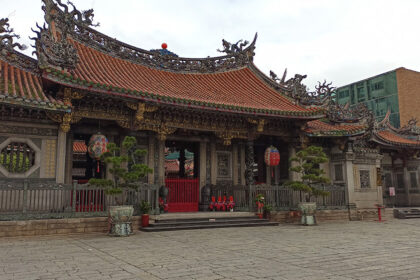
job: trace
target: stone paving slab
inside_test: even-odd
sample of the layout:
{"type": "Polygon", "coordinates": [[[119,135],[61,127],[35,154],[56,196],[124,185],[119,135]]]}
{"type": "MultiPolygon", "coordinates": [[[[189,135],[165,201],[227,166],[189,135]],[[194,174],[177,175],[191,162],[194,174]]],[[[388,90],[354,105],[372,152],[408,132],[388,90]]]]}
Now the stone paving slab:
{"type": "Polygon", "coordinates": [[[210,280],[227,279],[275,279],[348,280],[359,279],[368,280],[391,279],[420,279],[420,219],[411,220],[393,220],[385,223],[367,222],[328,223],[313,227],[307,227],[292,225],[284,225],[273,227],[226,229],[212,229],[153,233],[139,232],[128,238],[109,237],[103,234],[96,234],[0,238],[0,280],[41,280],[45,279],[66,280],[103,279],[116,280],[145,279],[149,280],[166,279],[206,279],[210,280]]]}

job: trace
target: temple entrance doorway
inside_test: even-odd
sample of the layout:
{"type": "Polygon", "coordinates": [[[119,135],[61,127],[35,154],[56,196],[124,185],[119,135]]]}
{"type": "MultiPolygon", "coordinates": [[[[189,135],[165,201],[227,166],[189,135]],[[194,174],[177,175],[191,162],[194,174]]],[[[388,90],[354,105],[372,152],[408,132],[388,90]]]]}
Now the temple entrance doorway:
{"type": "Polygon", "coordinates": [[[193,212],[198,211],[199,199],[199,173],[198,169],[199,165],[199,145],[197,142],[175,141],[167,141],[165,147],[165,184],[169,191],[167,198],[168,208],[168,212],[193,212]]]}

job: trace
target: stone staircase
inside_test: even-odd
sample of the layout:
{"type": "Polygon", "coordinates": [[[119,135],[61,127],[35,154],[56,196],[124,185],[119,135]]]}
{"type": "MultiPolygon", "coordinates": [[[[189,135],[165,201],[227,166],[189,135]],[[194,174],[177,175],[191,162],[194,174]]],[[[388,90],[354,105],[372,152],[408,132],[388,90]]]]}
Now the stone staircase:
{"type": "Polygon", "coordinates": [[[399,209],[394,209],[394,217],[396,218],[403,219],[420,218],[420,209],[418,208],[403,208],[399,209]]]}
{"type": "Polygon", "coordinates": [[[177,214],[161,215],[154,219],[154,223],[150,223],[149,227],[140,228],[141,231],[150,232],[164,231],[187,230],[213,228],[249,227],[264,226],[276,226],[280,223],[270,221],[266,219],[261,219],[253,214],[249,213],[245,215],[241,213],[240,215],[227,212],[225,215],[220,215],[221,213],[208,212],[208,214],[196,213],[199,215],[177,214]]]}

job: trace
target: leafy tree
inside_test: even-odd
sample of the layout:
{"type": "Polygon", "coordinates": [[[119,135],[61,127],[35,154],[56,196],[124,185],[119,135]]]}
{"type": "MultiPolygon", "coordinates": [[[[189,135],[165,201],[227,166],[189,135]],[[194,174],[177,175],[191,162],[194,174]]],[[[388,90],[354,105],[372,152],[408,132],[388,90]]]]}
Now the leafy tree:
{"type": "Polygon", "coordinates": [[[115,143],[109,143],[107,146],[108,151],[101,156],[101,160],[110,165],[109,171],[112,175],[112,180],[106,179],[99,179],[93,178],[89,180],[89,184],[104,187],[105,189],[105,193],[109,195],[116,195],[122,193],[123,189],[128,187],[137,190],[138,188],[138,182],[149,173],[154,171],[146,165],[140,163],[141,159],[146,155],[147,151],[136,148],[137,144],[136,138],[131,136],[126,136],[123,141],[121,150],[115,143]]]}
{"type": "Polygon", "coordinates": [[[329,195],[329,192],[319,189],[316,186],[323,183],[328,183],[329,179],[325,175],[324,170],[320,169],[319,164],[323,163],[328,161],[327,155],[323,152],[322,147],[314,146],[310,146],[297,152],[295,157],[290,158],[290,162],[295,162],[299,163],[296,166],[289,168],[290,171],[298,173],[300,176],[300,180],[287,182],[285,185],[295,190],[298,190],[306,193],[306,202],[310,201],[311,197],[324,196],[329,195]]]}

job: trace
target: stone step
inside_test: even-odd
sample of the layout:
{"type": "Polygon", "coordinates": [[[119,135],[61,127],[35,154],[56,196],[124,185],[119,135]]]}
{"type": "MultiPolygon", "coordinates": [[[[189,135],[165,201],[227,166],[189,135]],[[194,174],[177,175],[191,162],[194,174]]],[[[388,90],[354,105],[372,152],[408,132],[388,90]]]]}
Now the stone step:
{"type": "Polygon", "coordinates": [[[156,219],[153,221],[157,224],[172,223],[194,222],[220,222],[225,221],[246,220],[261,220],[255,215],[251,215],[253,216],[240,216],[234,217],[236,216],[230,217],[206,217],[186,218],[177,218],[165,219],[167,218],[161,219],[156,219]]]}
{"type": "Polygon", "coordinates": [[[225,218],[219,219],[221,218],[215,219],[200,219],[180,220],[176,220],[154,221],[156,222],[149,225],[152,227],[167,227],[176,226],[183,225],[181,226],[188,225],[194,225],[217,224],[239,224],[248,222],[249,223],[261,223],[268,222],[268,220],[266,219],[261,219],[253,217],[252,218],[244,219],[237,218],[233,219],[225,218]]]}
{"type": "Polygon", "coordinates": [[[175,226],[168,226],[170,227],[162,226],[156,226],[150,227],[140,228],[141,231],[150,232],[166,231],[183,230],[205,229],[212,228],[222,228],[241,227],[245,227],[268,226],[278,226],[279,223],[275,222],[272,222],[265,221],[261,222],[246,222],[230,224],[218,223],[211,222],[199,224],[200,225],[185,225],[179,224],[175,226]]]}

